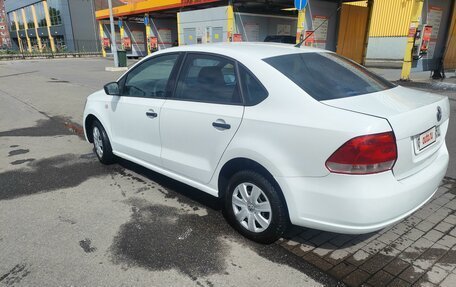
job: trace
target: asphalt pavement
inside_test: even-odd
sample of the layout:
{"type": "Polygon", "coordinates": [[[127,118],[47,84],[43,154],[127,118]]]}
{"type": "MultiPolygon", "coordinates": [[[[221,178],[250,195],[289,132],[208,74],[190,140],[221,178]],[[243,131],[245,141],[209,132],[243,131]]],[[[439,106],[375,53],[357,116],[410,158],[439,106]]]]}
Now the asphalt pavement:
{"type": "MultiPolygon", "coordinates": [[[[310,229],[296,229],[277,244],[259,245],[244,239],[231,229],[220,212],[220,203],[211,196],[126,161],[108,166],[99,165],[90,145],[81,138],[82,113],[87,95],[101,88],[106,83],[117,79],[122,73],[105,71],[105,67],[112,65],[111,61],[98,58],[81,58],[0,62],[0,286],[271,286],[343,286],[331,275],[339,278],[341,270],[336,266],[328,272],[322,272],[328,261],[324,248],[318,248],[308,253],[311,257],[303,255],[303,238],[313,234],[308,240],[339,238],[310,229]],[[299,232],[301,240],[289,240],[299,232]]],[[[447,173],[447,180],[456,179],[455,140],[456,91],[445,84],[424,81],[403,84],[415,88],[447,95],[450,100],[452,114],[447,139],[450,156],[450,166],[447,173]]],[[[358,280],[362,272],[354,271],[349,277],[358,280]]],[[[343,252],[343,245],[332,254],[343,252]]],[[[383,70],[386,76],[396,75],[383,70]]]]}
{"type": "Polygon", "coordinates": [[[98,163],[91,146],[81,138],[79,128],[86,96],[101,88],[103,84],[116,79],[121,74],[103,71],[111,63],[102,59],[83,58],[79,59],[66,59],[0,62],[0,282],[0,286],[279,286],[337,286],[342,284],[277,244],[261,245],[246,240],[231,229],[220,212],[220,203],[211,196],[126,161],[106,167],[98,163]]]}

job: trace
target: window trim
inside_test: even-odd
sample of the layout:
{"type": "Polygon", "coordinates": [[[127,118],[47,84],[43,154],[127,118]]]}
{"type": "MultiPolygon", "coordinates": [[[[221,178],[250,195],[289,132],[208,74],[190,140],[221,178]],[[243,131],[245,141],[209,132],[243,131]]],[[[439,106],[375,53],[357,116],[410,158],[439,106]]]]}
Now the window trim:
{"type": "Polygon", "coordinates": [[[170,83],[175,80],[176,72],[176,68],[181,65],[183,53],[179,52],[173,52],[169,53],[165,53],[154,56],[148,58],[143,61],[140,61],[136,64],[126,73],[117,81],[120,89],[120,96],[128,98],[155,99],[167,99],[171,88],[170,83]],[[125,94],[125,84],[128,77],[132,72],[140,66],[146,63],[164,56],[170,56],[172,55],[176,55],[178,56],[169,77],[168,82],[166,86],[165,95],[161,97],[138,97],[130,96],[125,94]]]}
{"type": "Polygon", "coordinates": [[[245,101],[242,89],[241,87],[242,83],[240,77],[238,65],[238,61],[230,57],[223,55],[215,53],[210,52],[190,51],[192,52],[185,52],[185,54],[182,58],[178,72],[175,78],[175,83],[171,94],[168,100],[183,101],[189,102],[202,103],[222,105],[245,106],[245,101]],[[179,81],[183,73],[183,70],[187,62],[186,62],[189,55],[199,55],[217,57],[226,59],[233,62],[234,64],[235,73],[237,78],[237,84],[236,86],[238,90],[241,100],[241,102],[237,103],[224,103],[220,102],[199,100],[191,99],[184,99],[176,97],[176,92],[179,81]]]}

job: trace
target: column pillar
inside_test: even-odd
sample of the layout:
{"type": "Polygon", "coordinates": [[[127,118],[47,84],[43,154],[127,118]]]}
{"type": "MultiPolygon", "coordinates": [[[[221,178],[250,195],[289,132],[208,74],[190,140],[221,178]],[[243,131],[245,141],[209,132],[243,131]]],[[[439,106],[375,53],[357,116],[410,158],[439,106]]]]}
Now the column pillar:
{"type": "Polygon", "coordinates": [[[183,31],[181,29],[183,28],[181,27],[180,14],[182,12],[178,12],[177,15],[177,23],[178,39],[178,44],[179,46],[183,45],[182,35],[183,31]]]}
{"type": "Polygon", "coordinates": [[[31,9],[33,16],[33,18],[35,26],[35,32],[39,49],[40,53],[44,52],[43,51],[42,46],[41,39],[39,35],[38,28],[39,27],[38,24],[36,13],[35,6],[33,5],[32,4],[31,9]]]}
{"type": "Polygon", "coordinates": [[[230,2],[227,8],[227,42],[231,42],[233,41],[234,25],[234,11],[232,3],[230,2]]]}
{"type": "Polygon", "coordinates": [[[120,33],[120,37],[121,45],[122,50],[125,50],[124,43],[124,33],[125,35],[123,20],[119,18],[118,24],[119,24],[120,33]]]}
{"type": "Polygon", "coordinates": [[[422,12],[423,4],[424,0],[413,0],[413,4],[410,21],[408,38],[407,39],[407,43],[404,56],[403,64],[402,68],[401,79],[406,81],[410,80],[410,76],[412,65],[412,50],[413,48],[416,30],[418,27],[422,12]],[[414,29],[415,33],[411,33],[414,29]]]}
{"type": "Polygon", "coordinates": [[[306,10],[305,8],[303,9],[298,11],[297,31],[296,44],[299,44],[305,37],[305,30],[306,22],[305,24],[306,19],[305,16],[306,10]]]}
{"type": "Polygon", "coordinates": [[[19,28],[18,19],[16,11],[14,11],[13,14],[14,19],[15,23],[16,31],[18,42],[19,49],[22,54],[23,52],[22,41],[19,34],[19,28]]]}
{"type": "MultiPolygon", "coordinates": [[[[151,34],[151,30],[149,14],[146,13],[144,17],[145,17],[144,24],[145,22],[146,36],[146,40],[147,46],[146,44],[147,50],[147,55],[150,55],[151,53],[151,44],[150,40],[151,34]]],[[[179,16],[177,13],[178,24],[179,26],[179,16]]]]}
{"type": "Polygon", "coordinates": [[[102,20],[99,20],[98,22],[99,28],[99,32],[101,44],[102,53],[102,57],[106,57],[106,50],[104,46],[104,40],[105,36],[103,27],[102,20]]]}
{"type": "Polygon", "coordinates": [[[22,19],[23,19],[25,32],[28,49],[28,52],[31,53],[32,51],[31,43],[30,39],[28,35],[28,24],[26,20],[25,11],[25,9],[23,8],[21,9],[22,19]]]}
{"type": "Polygon", "coordinates": [[[48,9],[47,1],[43,1],[43,7],[45,14],[46,21],[48,33],[49,40],[51,47],[52,52],[56,52],[56,49],[53,35],[52,34],[50,29],[51,23],[49,12],[49,7],[48,9]]]}

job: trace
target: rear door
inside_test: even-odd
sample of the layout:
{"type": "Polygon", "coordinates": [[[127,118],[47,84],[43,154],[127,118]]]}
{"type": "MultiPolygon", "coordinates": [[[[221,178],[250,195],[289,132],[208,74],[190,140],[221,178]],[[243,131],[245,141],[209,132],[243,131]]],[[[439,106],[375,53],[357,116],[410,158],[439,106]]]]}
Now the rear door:
{"type": "Polygon", "coordinates": [[[224,57],[199,53],[189,53],[186,58],[179,77],[173,97],[165,102],[161,110],[160,132],[162,141],[162,156],[163,166],[169,170],[201,183],[209,182],[221,157],[229,143],[235,134],[241,122],[244,110],[241,98],[235,62],[224,57]]]}
{"type": "Polygon", "coordinates": [[[110,109],[110,118],[112,125],[112,143],[115,151],[123,154],[146,162],[155,165],[160,165],[161,143],[159,129],[160,115],[160,111],[165,100],[166,93],[169,87],[168,83],[174,67],[179,59],[179,54],[175,53],[158,56],[145,61],[134,67],[124,78],[121,82],[122,89],[121,96],[113,97],[110,109]]]}

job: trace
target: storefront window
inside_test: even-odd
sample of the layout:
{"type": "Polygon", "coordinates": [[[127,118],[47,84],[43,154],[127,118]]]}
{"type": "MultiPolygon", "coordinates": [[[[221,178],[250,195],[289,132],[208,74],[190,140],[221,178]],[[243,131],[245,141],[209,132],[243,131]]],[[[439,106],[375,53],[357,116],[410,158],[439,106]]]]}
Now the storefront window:
{"type": "Polygon", "coordinates": [[[41,40],[42,46],[44,51],[47,52],[51,51],[51,47],[49,38],[46,36],[42,37],[41,36],[41,40]]]}
{"type": "Polygon", "coordinates": [[[29,40],[30,38],[30,42],[33,50],[35,51],[39,51],[39,47],[38,42],[36,37],[30,37],[29,40]]]}
{"type": "Polygon", "coordinates": [[[38,25],[40,27],[46,27],[47,25],[45,14],[44,7],[42,2],[39,2],[34,5],[35,8],[38,25]]]}
{"type": "Polygon", "coordinates": [[[62,36],[58,36],[54,37],[54,38],[57,51],[62,52],[66,52],[67,50],[67,49],[64,37],[62,36]]]}
{"type": "Polygon", "coordinates": [[[62,24],[61,13],[61,1],[59,0],[47,0],[47,2],[49,9],[49,13],[51,24],[52,25],[60,25],[62,24]]]}
{"type": "Polygon", "coordinates": [[[13,12],[9,13],[8,14],[9,23],[10,27],[10,31],[16,31],[16,21],[15,23],[13,12]]]}
{"type": "Polygon", "coordinates": [[[31,6],[28,6],[24,8],[25,13],[25,17],[27,22],[28,29],[32,29],[35,28],[35,25],[32,10],[31,6]]]}
{"type": "Polygon", "coordinates": [[[21,30],[25,29],[25,27],[22,15],[22,11],[21,10],[17,10],[15,11],[16,15],[16,19],[19,26],[19,30],[21,30]]]}

